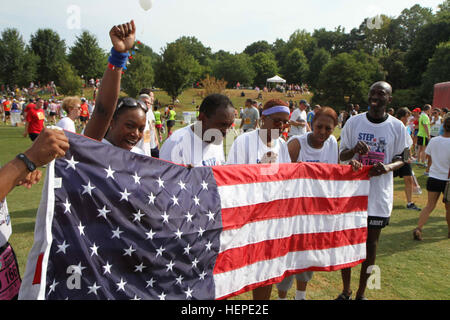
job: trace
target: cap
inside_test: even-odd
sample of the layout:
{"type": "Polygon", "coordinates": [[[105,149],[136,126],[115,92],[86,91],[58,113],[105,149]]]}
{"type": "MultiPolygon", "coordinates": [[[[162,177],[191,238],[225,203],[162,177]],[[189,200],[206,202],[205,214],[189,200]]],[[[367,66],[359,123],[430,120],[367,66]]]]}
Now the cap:
{"type": "Polygon", "coordinates": [[[416,112],[420,113],[421,111],[421,109],[420,108],[416,108],[411,112],[416,112]]]}

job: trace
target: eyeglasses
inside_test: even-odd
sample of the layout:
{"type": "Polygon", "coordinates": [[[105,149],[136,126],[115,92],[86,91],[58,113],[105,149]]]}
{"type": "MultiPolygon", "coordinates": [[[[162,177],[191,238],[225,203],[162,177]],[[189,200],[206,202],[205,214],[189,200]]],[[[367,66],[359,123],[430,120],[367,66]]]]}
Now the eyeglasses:
{"type": "Polygon", "coordinates": [[[122,107],[133,108],[137,107],[141,107],[146,114],[148,112],[148,108],[147,105],[140,101],[129,97],[126,97],[121,100],[117,106],[116,111],[116,112],[122,107]]]}

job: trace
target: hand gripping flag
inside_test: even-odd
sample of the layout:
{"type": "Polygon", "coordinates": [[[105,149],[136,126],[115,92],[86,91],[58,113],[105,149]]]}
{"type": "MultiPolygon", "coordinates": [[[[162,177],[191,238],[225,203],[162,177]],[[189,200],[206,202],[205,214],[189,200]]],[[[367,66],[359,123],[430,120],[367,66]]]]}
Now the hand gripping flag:
{"type": "Polygon", "coordinates": [[[36,220],[34,245],[30,251],[19,299],[177,299],[224,299],[266,285],[281,281],[286,276],[309,270],[332,271],[357,265],[365,259],[367,228],[367,206],[369,187],[368,168],[355,172],[348,166],[303,163],[275,165],[276,170],[269,170],[263,165],[243,165],[191,168],[136,154],[67,132],[71,147],[65,157],[52,162],[48,167],[43,193],[36,220]]]}

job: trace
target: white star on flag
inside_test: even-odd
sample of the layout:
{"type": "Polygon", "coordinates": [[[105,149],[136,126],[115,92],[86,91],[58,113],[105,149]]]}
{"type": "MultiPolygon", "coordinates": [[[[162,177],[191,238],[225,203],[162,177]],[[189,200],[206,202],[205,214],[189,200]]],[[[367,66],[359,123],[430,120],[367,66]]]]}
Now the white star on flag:
{"type": "Polygon", "coordinates": [[[152,230],[149,230],[149,232],[145,233],[147,236],[146,240],[150,239],[153,240],[153,236],[157,233],[152,231],[154,230],[150,229],[152,230]]]}
{"type": "Polygon", "coordinates": [[[118,287],[117,291],[121,290],[124,291],[125,291],[125,288],[124,288],[127,283],[128,282],[124,282],[123,279],[124,278],[121,278],[119,283],[116,283],[116,284],[118,287]]]}
{"type": "Polygon", "coordinates": [[[187,212],[187,214],[185,216],[187,220],[187,222],[192,222],[192,218],[193,216],[194,215],[190,214],[190,212],[187,212]]]}
{"type": "Polygon", "coordinates": [[[89,290],[88,294],[93,293],[96,295],[97,295],[97,290],[101,288],[101,286],[97,286],[96,282],[93,282],[95,283],[92,286],[88,286],[89,290]]]}
{"type": "Polygon", "coordinates": [[[214,216],[214,212],[213,214],[210,210],[207,215],[209,219],[209,221],[213,220],[214,221],[215,220],[214,216]]]}
{"type": "Polygon", "coordinates": [[[71,169],[76,170],[76,164],[80,163],[76,161],[75,162],[73,155],[72,158],[69,160],[65,159],[65,160],[67,163],[67,165],[65,169],[68,170],[66,169],[73,168],[71,169]]]}
{"type": "Polygon", "coordinates": [[[186,299],[191,298],[192,298],[192,296],[193,290],[192,290],[188,287],[187,291],[184,291],[186,295],[186,299]]]}
{"type": "Polygon", "coordinates": [[[64,244],[58,245],[57,244],[58,250],[56,253],[62,252],[62,253],[66,254],[66,249],[70,246],[68,243],[67,245],[65,240],[63,243],[64,244]]]}
{"type": "Polygon", "coordinates": [[[106,265],[103,266],[104,270],[104,271],[103,275],[104,274],[108,273],[111,274],[111,269],[112,265],[110,265],[108,261],[107,261],[106,265]]]}
{"type": "Polygon", "coordinates": [[[95,243],[94,243],[92,247],[89,248],[92,250],[91,255],[92,257],[95,253],[96,256],[98,256],[98,251],[99,247],[97,247],[95,243]]]}
{"type": "Polygon", "coordinates": [[[154,204],[154,202],[156,198],[157,197],[152,194],[154,193],[150,193],[150,195],[148,195],[149,201],[148,205],[149,204],[154,204]]]}
{"type": "Polygon", "coordinates": [[[170,264],[166,264],[167,270],[165,271],[173,271],[173,267],[175,264],[174,265],[173,260],[172,260],[168,263],[170,264]]]}
{"type": "Polygon", "coordinates": [[[139,184],[140,186],[140,181],[141,177],[139,176],[138,175],[136,171],[134,176],[132,176],[134,180],[135,185],[136,184],[139,184]]]}
{"type": "Polygon", "coordinates": [[[177,184],[180,186],[181,190],[186,190],[186,185],[181,179],[180,182],[177,184]]]}
{"type": "Polygon", "coordinates": [[[108,168],[109,169],[104,169],[107,173],[106,179],[107,178],[112,178],[113,180],[115,179],[114,176],[115,171],[111,169],[110,165],[108,168]]]}
{"type": "Polygon", "coordinates": [[[196,205],[198,206],[201,204],[199,202],[200,200],[196,195],[193,199],[196,205]]]}
{"type": "Polygon", "coordinates": [[[70,209],[71,205],[71,202],[70,204],[68,199],[69,198],[67,198],[65,203],[62,204],[65,206],[65,210],[64,213],[71,213],[70,209]]]}
{"type": "Polygon", "coordinates": [[[204,190],[208,190],[208,182],[207,184],[204,180],[201,184],[202,185],[202,189],[204,190]]]}
{"type": "Polygon", "coordinates": [[[129,201],[128,198],[129,194],[130,195],[132,194],[128,192],[126,188],[125,189],[123,192],[118,192],[121,194],[121,198],[120,201],[124,200],[129,201]]]}
{"type": "Polygon", "coordinates": [[[140,210],[138,210],[138,212],[133,214],[134,216],[133,222],[138,221],[140,222],[141,221],[141,217],[145,216],[145,214],[142,214],[140,210]]]}
{"type": "Polygon", "coordinates": [[[160,188],[162,187],[163,189],[164,185],[164,182],[161,178],[160,176],[157,181],[160,188]]]}
{"type": "Polygon", "coordinates": [[[161,246],[159,249],[156,249],[157,253],[156,256],[157,258],[160,254],[162,257],[162,254],[166,249],[161,246]]]}
{"type": "Polygon", "coordinates": [[[173,202],[173,206],[178,205],[180,205],[178,203],[178,199],[174,194],[173,197],[171,199],[173,202]]]}
{"type": "Polygon", "coordinates": [[[112,230],[113,236],[112,235],[111,239],[116,238],[120,239],[120,234],[124,232],[120,230],[118,226],[116,230],[112,230]]]}
{"type": "Polygon", "coordinates": [[[80,223],[77,228],[78,228],[80,235],[81,237],[81,235],[85,235],[84,231],[85,225],[84,227],[81,223],[81,220],[80,223]]]}
{"type": "Polygon", "coordinates": [[[143,272],[143,269],[147,267],[142,264],[144,263],[139,264],[141,265],[136,265],[135,267],[135,271],[133,272],[143,272]]]}
{"type": "Polygon", "coordinates": [[[126,256],[125,255],[131,256],[134,251],[135,253],[136,249],[133,249],[132,245],[130,245],[130,248],[126,249],[124,249],[125,253],[122,255],[126,256]]]}
{"type": "Polygon", "coordinates": [[[107,219],[107,218],[106,214],[112,211],[106,209],[106,207],[105,205],[102,209],[97,209],[97,210],[99,213],[100,214],[96,217],[102,217],[106,219],[107,219]]]}
{"type": "Polygon", "coordinates": [[[83,196],[86,192],[87,193],[91,196],[92,196],[92,190],[96,189],[95,188],[94,186],[91,186],[90,181],[91,180],[89,180],[87,185],[82,185],[83,189],[84,189],[82,193],[83,196]]]}

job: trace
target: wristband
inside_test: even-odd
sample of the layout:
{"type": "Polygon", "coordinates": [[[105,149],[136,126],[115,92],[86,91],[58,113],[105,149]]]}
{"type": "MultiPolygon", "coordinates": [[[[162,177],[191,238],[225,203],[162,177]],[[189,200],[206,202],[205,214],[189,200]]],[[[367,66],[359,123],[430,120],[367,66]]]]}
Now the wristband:
{"type": "Polygon", "coordinates": [[[123,53],[117,52],[113,47],[111,50],[111,55],[109,56],[108,61],[111,65],[115,67],[120,68],[126,69],[126,65],[128,60],[129,54],[128,52],[123,53]]]}

